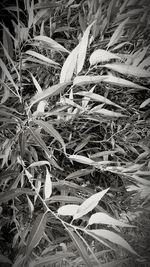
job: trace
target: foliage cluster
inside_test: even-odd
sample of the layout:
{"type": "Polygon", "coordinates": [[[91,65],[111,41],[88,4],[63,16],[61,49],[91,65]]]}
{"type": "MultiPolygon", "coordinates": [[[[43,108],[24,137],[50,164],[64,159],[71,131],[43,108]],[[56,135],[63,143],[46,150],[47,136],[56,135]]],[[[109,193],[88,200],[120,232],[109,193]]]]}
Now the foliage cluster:
{"type": "Polygon", "coordinates": [[[150,6],[147,0],[132,0],[128,1],[118,0],[70,0],[50,1],[18,0],[12,5],[6,0],[2,6],[1,12],[11,18],[11,23],[4,19],[1,23],[0,96],[0,218],[0,265],[18,267],[67,266],[77,267],[84,266],[147,266],[150,259],[148,244],[150,240],[149,221],[150,177],[150,114],[149,110],[150,98],[150,89],[149,85],[150,77],[150,21],[149,16],[150,6]]]}

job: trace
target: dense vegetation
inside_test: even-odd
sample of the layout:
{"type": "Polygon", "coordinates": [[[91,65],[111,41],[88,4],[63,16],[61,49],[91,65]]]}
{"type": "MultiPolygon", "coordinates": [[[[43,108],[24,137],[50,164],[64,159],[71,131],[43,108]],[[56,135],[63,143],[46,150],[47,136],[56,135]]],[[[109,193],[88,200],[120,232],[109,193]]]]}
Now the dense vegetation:
{"type": "Polygon", "coordinates": [[[149,204],[150,198],[150,86],[150,9],[149,0],[82,0],[38,1],[28,0],[11,2],[4,0],[1,5],[0,89],[0,265],[18,267],[99,266],[106,267],[119,266],[149,266],[150,258],[150,208],[149,204]]]}

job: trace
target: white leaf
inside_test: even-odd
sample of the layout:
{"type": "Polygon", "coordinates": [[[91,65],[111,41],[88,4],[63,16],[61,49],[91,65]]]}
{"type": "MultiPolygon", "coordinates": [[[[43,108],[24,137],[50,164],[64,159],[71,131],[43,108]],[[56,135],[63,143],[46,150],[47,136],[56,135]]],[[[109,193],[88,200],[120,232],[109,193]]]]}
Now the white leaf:
{"type": "Polygon", "coordinates": [[[147,99],[143,102],[142,103],[140,106],[140,108],[144,108],[146,106],[150,103],[150,98],[147,99]]]}
{"type": "Polygon", "coordinates": [[[105,213],[101,212],[100,212],[93,214],[90,218],[88,224],[88,225],[97,224],[108,224],[113,226],[128,227],[134,227],[134,226],[127,224],[113,218],[105,213]]]}
{"type": "Polygon", "coordinates": [[[69,51],[61,45],[54,40],[49,37],[40,35],[35,37],[34,36],[34,40],[41,41],[47,44],[54,49],[57,50],[64,52],[70,53],[69,52],[69,51]]]}
{"type": "Polygon", "coordinates": [[[79,47],[79,43],[71,52],[65,61],[61,70],[60,77],[60,83],[62,83],[70,81],[73,75],[73,74],[75,71],[77,60],[78,53],[79,47]]]}
{"type": "Polygon", "coordinates": [[[111,38],[110,39],[110,40],[107,46],[108,48],[118,42],[121,37],[123,33],[125,24],[128,22],[129,18],[126,19],[121,23],[119,25],[116,29],[111,38]]]}
{"type": "Polygon", "coordinates": [[[94,163],[94,161],[84,156],[76,155],[70,155],[69,158],[70,159],[83,164],[87,164],[90,165],[94,163]]]}
{"type": "MultiPolygon", "coordinates": [[[[77,95],[81,95],[86,97],[90,97],[89,98],[98,102],[101,102],[106,104],[115,106],[119,108],[123,108],[122,107],[116,104],[105,97],[98,94],[92,93],[93,92],[80,91],[82,92],[78,92],[77,95]]],[[[95,108],[91,109],[94,110],[94,109],[95,108]]]]}
{"type": "Polygon", "coordinates": [[[90,65],[92,65],[96,64],[100,62],[108,61],[112,59],[118,59],[120,60],[121,58],[115,54],[111,52],[101,49],[98,49],[94,51],[91,55],[89,61],[90,61],[90,65]]]}
{"type": "Polygon", "coordinates": [[[132,65],[128,65],[123,63],[114,63],[110,64],[106,64],[102,66],[105,67],[120,73],[123,74],[127,75],[131,75],[139,77],[144,77],[142,78],[150,77],[150,71],[143,70],[142,68],[133,66],[132,65]]]}
{"type": "Polygon", "coordinates": [[[27,196],[29,195],[26,195],[28,201],[29,209],[31,214],[31,218],[34,211],[34,206],[29,197],[27,196]]]}
{"type": "Polygon", "coordinates": [[[81,40],[79,44],[79,48],[77,60],[77,74],[82,70],[84,63],[86,55],[88,43],[88,41],[90,30],[92,26],[95,22],[95,21],[93,22],[89,25],[85,31],[81,40]]]}
{"type": "Polygon", "coordinates": [[[60,64],[52,60],[47,57],[40,54],[34,51],[29,50],[25,52],[27,53],[26,54],[30,55],[39,59],[50,64],[57,65],[58,65],[60,64]]]}
{"type": "MultiPolygon", "coordinates": [[[[116,118],[121,117],[127,117],[127,116],[122,114],[118,112],[111,111],[103,108],[96,108],[98,109],[94,108],[93,109],[94,111],[92,111],[96,113],[109,117],[118,117],[116,118]]],[[[92,113],[91,111],[93,110],[91,110],[89,113],[89,114],[92,113]]]]}
{"type": "Polygon", "coordinates": [[[44,187],[44,196],[45,200],[49,198],[51,196],[52,192],[52,183],[51,179],[52,175],[50,173],[47,167],[46,168],[46,177],[44,187]]]}
{"type": "Polygon", "coordinates": [[[104,81],[107,76],[103,75],[104,76],[98,75],[93,76],[89,75],[83,75],[75,77],[73,81],[73,85],[79,85],[95,83],[99,83],[103,81],[104,81]]]}
{"type": "Polygon", "coordinates": [[[42,89],[36,78],[31,74],[33,73],[30,73],[31,76],[34,84],[39,94],[40,93],[42,92],[42,89]]]}
{"type": "Polygon", "coordinates": [[[69,82],[65,83],[62,83],[54,85],[50,87],[49,87],[45,90],[40,93],[37,93],[31,98],[30,103],[30,109],[31,107],[31,106],[40,101],[59,94],[71,83],[69,82]]]}
{"type": "Polygon", "coordinates": [[[58,209],[57,211],[59,215],[68,216],[74,216],[72,215],[76,214],[77,211],[79,207],[79,205],[72,204],[68,204],[68,205],[63,206],[58,209]]]}
{"type": "Polygon", "coordinates": [[[107,75],[103,82],[108,83],[119,86],[123,87],[132,88],[144,90],[150,90],[147,87],[143,86],[137,84],[122,78],[114,76],[115,75],[107,75]]]}
{"type": "Polygon", "coordinates": [[[94,209],[97,205],[101,199],[107,192],[109,189],[110,188],[106,189],[93,195],[84,201],[79,207],[76,214],[73,217],[74,220],[79,218],[83,216],[94,209]]]}
{"type": "Polygon", "coordinates": [[[106,239],[113,243],[114,243],[121,246],[129,251],[134,254],[137,255],[137,254],[134,250],[128,243],[127,241],[122,238],[122,237],[115,233],[111,231],[107,230],[99,229],[101,230],[91,230],[87,232],[90,232],[99,237],[105,238],[106,239]]]}

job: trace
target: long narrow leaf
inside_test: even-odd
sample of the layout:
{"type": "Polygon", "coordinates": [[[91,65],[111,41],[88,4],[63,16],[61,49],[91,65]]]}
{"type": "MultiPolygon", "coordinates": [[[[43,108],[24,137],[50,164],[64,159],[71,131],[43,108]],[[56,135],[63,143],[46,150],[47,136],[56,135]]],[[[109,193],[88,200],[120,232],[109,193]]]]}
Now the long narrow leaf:
{"type": "Polygon", "coordinates": [[[77,211],[77,212],[73,217],[74,220],[80,218],[85,215],[89,212],[93,210],[97,205],[103,196],[108,192],[109,188],[108,189],[102,190],[102,191],[92,195],[92,196],[87,199],[82,203],[77,211]]]}
{"type": "Polygon", "coordinates": [[[89,34],[91,29],[91,28],[95,22],[95,21],[91,23],[87,28],[84,33],[79,45],[79,48],[77,62],[77,74],[82,70],[86,56],[87,49],[88,43],[89,34]]]}
{"type": "Polygon", "coordinates": [[[37,93],[31,98],[30,105],[31,105],[30,108],[36,103],[38,103],[40,101],[45,99],[59,94],[70,84],[72,83],[70,82],[66,82],[64,83],[60,83],[47,88],[47,89],[41,92],[42,93],[37,93]]]}
{"type": "Polygon", "coordinates": [[[49,45],[49,46],[57,51],[57,50],[60,51],[69,53],[69,51],[57,42],[49,37],[40,35],[35,37],[34,36],[34,40],[40,41],[49,45]]]}
{"type": "Polygon", "coordinates": [[[52,136],[57,140],[58,140],[58,141],[62,146],[64,150],[64,152],[66,151],[66,147],[63,139],[57,130],[55,130],[55,129],[52,124],[51,124],[47,122],[45,122],[41,120],[35,120],[34,122],[36,123],[41,127],[48,133],[52,136]]]}
{"type": "Polygon", "coordinates": [[[62,70],[61,68],[60,79],[60,83],[62,83],[70,81],[72,78],[73,74],[75,71],[77,60],[78,53],[79,49],[79,45],[77,45],[70,53],[63,65],[62,70]]]}
{"type": "Polygon", "coordinates": [[[113,64],[109,64],[103,65],[103,67],[108,68],[114,71],[118,72],[122,74],[128,75],[132,75],[137,77],[146,78],[150,77],[150,71],[146,71],[146,70],[139,68],[141,67],[136,67],[134,66],[121,63],[111,63],[113,64]]]}
{"type": "Polygon", "coordinates": [[[133,254],[137,255],[137,254],[133,248],[128,244],[128,242],[119,235],[113,232],[108,230],[101,229],[99,230],[92,230],[88,231],[95,235],[99,237],[101,237],[105,239],[110,241],[111,242],[121,246],[129,251],[133,254]]]}
{"type": "Polygon", "coordinates": [[[47,217],[45,213],[43,214],[39,214],[36,219],[31,230],[28,240],[27,245],[26,254],[26,258],[28,258],[34,247],[35,248],[37,246],[41,239],[44,233],[45,227],[46,227],[47,217]]]}
{"type": "Polygon", "coordinates": [[[34,51],[29,50],[25,52],[27,53],[26,54],[30,55],[31,56],[35,57],[41,60],[50,64],[50,65],[54,64],[52,65],[58,65],[60,64],[50,59],[49,58],[42,55],[34,51]]]}

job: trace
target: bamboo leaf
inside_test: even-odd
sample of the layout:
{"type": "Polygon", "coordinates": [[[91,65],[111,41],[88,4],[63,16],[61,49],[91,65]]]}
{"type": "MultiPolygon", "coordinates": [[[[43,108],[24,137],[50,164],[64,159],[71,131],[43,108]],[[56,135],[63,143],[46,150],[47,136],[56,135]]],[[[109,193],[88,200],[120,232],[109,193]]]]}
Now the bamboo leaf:
{"type": "Polygon", "coordinates": [[[132,253],[133,254],[137,255],[137,254],[133,248],[129,245],[127,241],[122,238],[122,237],[117,234],[113,232],[108,230],[101,229],[99,230],[91,230],[87,232],[90,232],[95,235],[99,237],[101,237],[110,241],[111,242],[116,244],[126,249],[132,253]]]}
{"type": "Polygon", "coordinates": [[[78,219],[85,215],[89,212],[93,210],[97,205],[101,199],[107,192],[109,189],[110,188],[103,190],[102,191],[95,194],[94,194],[83,202],[79,207],[76,213],[75,215],[74,213],[73,220],[78,219]]]}
{"type": "Polygon", "coordinates": [[[94,65],[101,62],[108,61],[112,59],[116,59],[121,60],[121,58],[115,54],[111,52],[101,49],[98,49],[94,51],[91,55],[89,61],[90,61],[90,65],[94,65]]]}
{"type": "Polygon", "coordinates": [[[109,48],[111,46],[112,46],[118,42],[122,35],[124,30],[125,24],[128,22],[129,18],[126,19],[121,23],[120,24],[116,29],[111,38],[110,39],[110,40],[107,46],[109,48]]]}
{"type": "Polygon", "coordinates": [[[97,212],[99,213],[96,213],[92,215],[91,216],[89,220],[88,225],[97,224],[106,224],[114,226],[125,227],[136,227],[131,225],[130,225],[115,219],[107,214],[102,212],[97,212]]]}
{"type": "Polygon", "coordinates": [[[61,70],[60,77],[60,83],[69,82],[72,78],[73,74],[75,71],[76,66],[77,62],[77,58],[79,49],[79,43],[70,53],[66,60],[65,61],[61,70]]]}
{"type": "Polygon", "coordinates": [[[34,36],[34,40],[40,41],[47,44],[52,48],[56,50],[64,52],[69,53],[69,51],[57,42],[49,37],[40,35],[35,37],[34,36]]]}
{"type": "Polygon", "coordinates": [[[98,105],[96,106],[87,113],[91,114],[96,113],[106,116],[111,117],[125,117],[125,115],[121,114],[122,113],[112,111],[102,108],[102,105],[98,105]]]}
{"type": "Polygon", "coordinates": [[[89,267],[93,266],[93,263],[92,263],[88,253],[86,249],[85,245],[77,233],[78,232],[75,232],[70,226],[68,229],[68,232],[76,247],[79,253],[85,262],[87,267],[89,267]]]}
{"type": "Polygon", "coordinates": [[[58,215],[69,216],[74,216],[72,215],[76,214],[77,211],[79,207],[79,205],[71,204],[69,204],[61,207],[57,210],[58,214],[58,215]]]}
{"type": "Polygon", "coordinates": [[[42,93],[43,90],[42,89],[36,78],[31,74],[33,73],[30,73],[31,76],[34,84],[38,92],[38,93],[42,93]]]}
{"type": "Polygon", "coordinates": [[[39,243],[43,236],[46,225],[47,219],[46,213],[42,214],[39,214],[36,219],[34,223],[30,233],[29,236],[27,243],[26,252],[26,258],[28,258],[32,251],[39,243]]]}
{"type": "Polygon", "coordinates": [[[115,118],[123,117],[127,117],[127,116],[122,114],[118,112],[111,111],[100,107],[101,108],[98,107],[97,109],[96,107],[94,108],[91,110],[90,110],[89,114],[93,113],[93,112],[109,117],[117,117],[115,118]]]}
{"type": "Polygon", "coordinates": [[[50,151],[47,147],[45,143],[41,137],[40,134],[35,131],[32,127],[28,127],[30,133],[34,139],[36,141],[46,154],[50,162],[50,165],[51,163],[54,167],[59,169],[62,170],[56,162],[52,157],[52,155],[50,151]]]}
{"type": "Polygon", "coordinates": [[[26,195],[27,199],[30,212],[31,216],[32,217],[34,210],[34,206],[32,202],[28,196],[29,195],[26,195]]]}
{"type": "Polygon", "coordinates": [[[54,64],[52,65],[58,65],[60,64],[52,60],[47,57],[40,54],[34,51],[28,50],[27,52],[26,50],[26,54],[30,55],[31,56],[35,57],[41,60],[50,64],[50,65],[54,64]]]}
{"type": "Polygon", "coordinates": [[[41,179],[41,175],[40,173],[37,177],[35,182],[36,194],[34,197],[34,203],[35,203],[41,188],[42,183],[41,179]]]}
{"type": "Polygon", "coordinates": [[[76,76],[73,81],[73,85],[84,85],[93,83],[96,84],[94,83],[99,83],[105,80],[106,76],[104,75],[100,76],[102,75],[90,76],[92,75],[83,75],[79,76],[76,76]]]}
{"type": "Polygon", "coordinates": [[[91,28],[95,22],[95,21],[93,22],[89,25],[85,31],[81,40],[79,44],[79,48],[77,60],[77,75],[82,69],[85,61],[87,49],[88,43],[89,35],[91,28]]]}
{"type": "Polygon", "coordinates": [[[92,173],[93,169],[81,169],[79,170],[78,170],[74,172],[73,172],[68,175],[67,176],[65,179],[66,180],[75,179],[73,178],[85,176],[92,173]]]}
{"type": "Polygon", "coordinates": [[[57,130],[55,130],[55,129],[52,124],[51,124],[47,122],[45,122],[41,120],[35,120],[34,122],[36,123],[41,127],[48,133],[56,139],[62,146],[64,150],[64,152],[66,151],[66,147],[63,139],[57,130]]]}
{"type": "Polygon", "coordinates": [[[34,162],[30,164],[28,168],[33,167],[35,167],[44,165],[48,164],[46,165],[50,165],[48,161],[36,161],[38,162],[34,162]]]}
{"type": "Polygon", "coordinates": [[[107,75],[107,77],[105,78],[103,82],[105,83],[109,83],[114,85],[123,87],[139,89],[144,90],[148,90],[150,89],[144,86],[142,86],[127,80],[119,77],[117,77],[113,75],[107,75]]]}
{"type": "Polygon", "coordinates": [[[150,102],[150,98],[147,99],[143,102],[142,103],[139,108],[143,108],[149,104],[150,102]]]}
{"type": "Polygon", "coordinates": [[[102,66],[104,67],[120,73],[122,74],[129,75],[133,75],[133,76],[146,78],[150,77],[150,71],[148,71],[144,70],[139,67],[136,67],[134,66],[121,63],[114,63],[110,64],[106,64],[102,66]]]}
{"type": "Polygon", "coordinates": [[[57,95],[63,91],[70,83],[71,82],[67,82],[65,83],[60,83],[47,88],[47,89],[43,91],[40,93],[36,93],[31,99],[30,104],[30,108],[36,103],[40,101],[56,95],[57,95]]]}
{"type": "Polygon", "coordinates": [[[83,164],[87,164],[90,165],[94,163],[94,161],[84,156],[76,155],[71,155],[70,154],[69,159],[83,164]]]}
{"type": "Polygon", "coordinates": [[[34,193],[32,190],[24,188],[16,188],[18,189],[13,189],[6,192],[4,192],[0,193],[0,203],[3,203],[15,198],[16,197],[17,197],[23,194],[35,195],[35,191],[34,193]]]}
{"type": "Polygon", "coordinates": [[[17,93],[18,91],[19,90],[12,77],[6,66],[2,60],[0,58],[0,66],[4,73],[7,77],[8,79],[12,84],[16,90],[17,93]]]}
{"type": "Polygon", "coordinates": [[[48,199],[51,195],[52,193],[52,183],[51,178],[52,176],[49,171],[47,167],[46,168],[46,176],[44,186],[44,200],[48,199]]]}
{"type": "Polygon", "coordinates": [[[98,94],[96,94],[91,92],[81,91],[75,94],[80,95],[81,95],[85,97],[89,97],[91,100],[95,100],[95,101],[104,103],[110,105],[117,107],[122,109],[122,107],[116,104],[105,97],[98,94]]]}
{"type": "Polygon", "coordinates": [[[34,5],[34,0],[31,1],[31,6],[28,6],[28,10],[27,8],[28,14],[28,18],[29,16],[28,21],[28,31],[30,29],[33,23],[34,15],[33,11],[34,5]]]}

